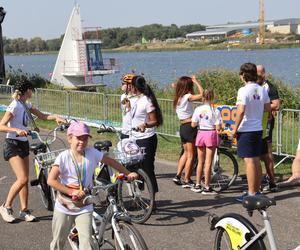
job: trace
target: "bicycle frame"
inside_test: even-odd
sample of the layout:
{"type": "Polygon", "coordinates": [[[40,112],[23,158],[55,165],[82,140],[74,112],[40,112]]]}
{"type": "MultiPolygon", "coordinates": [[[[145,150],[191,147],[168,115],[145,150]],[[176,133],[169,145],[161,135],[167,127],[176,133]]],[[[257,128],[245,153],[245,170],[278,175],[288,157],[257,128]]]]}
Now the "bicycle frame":
{"type": "Polygon", "coordinates": [[[267,235],[271,250],[277,250],[276,244],[273,232],[270,221],[266,210],[261,210],[260,212],[262,216],[264,223],[265,226],[256,234],[255,235],[246,245],[241,248],[241,250],[245,250],[246,249],[254,243],[258,239],[266,234],[267,235]]]}

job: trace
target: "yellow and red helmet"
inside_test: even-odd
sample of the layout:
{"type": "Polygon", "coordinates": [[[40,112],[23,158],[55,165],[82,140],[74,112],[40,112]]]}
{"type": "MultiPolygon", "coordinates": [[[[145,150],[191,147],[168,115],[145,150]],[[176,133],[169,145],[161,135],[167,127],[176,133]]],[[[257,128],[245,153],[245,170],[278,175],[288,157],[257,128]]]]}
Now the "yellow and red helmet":
{"type": "Polygon", "coordinates": [[[132,82],[133,78],[137,75],[131,73],[130,74],[126,74],[122,77],[121,81],[122,79],[122,84],[132,84],[132,82]]]}

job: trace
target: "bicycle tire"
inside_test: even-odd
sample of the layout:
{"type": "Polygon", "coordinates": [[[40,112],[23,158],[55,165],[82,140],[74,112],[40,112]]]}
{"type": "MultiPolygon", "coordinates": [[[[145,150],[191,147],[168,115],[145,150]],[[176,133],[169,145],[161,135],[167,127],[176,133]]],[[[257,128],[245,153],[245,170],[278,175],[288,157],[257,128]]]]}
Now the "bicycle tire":
{"type": "MultiPolygon", "coordinates": [[[[214,250],[233,250],[229,234],[227,232],[223,227],[219,227],[218,226],[217,231],[215,238],[214,246],[214,250]],[[226,246],[222,245],[223,239],[226,244],[226,246]]],[[[258,233],[257,229],[254,226],[251,222],[244,217],[238,214],[230,213],[222,216],[219,220],[226,218],[231,218],[239,221],[244,226],[248,229],[250,233],[245,236],[248,243],[254,235],[258,233]]],[[[266,250],[266,247],[262,238],[259,238],[251,245],[246,249],[248,250],[266,250]]],[[[234,230],[239,230],[239,228],[238,228],[234,230]]],[[[242,247],[244,246],[240,246],[240,248],[242,247]]]]}
{"type": "Polygon", "coordinates": [[[47,169],[41,169],[41,171],[39,175],[39,184],[42,201],[46,209],[50,211],[53,211],[54,207],[54,203],[52,198],[51,189],[47,183],[48,174],[47,169]]]}
{"type": "Polygon", "coordinates": [[[154,192],[151,180],[145,171],[139,168],[130,170],[137,172],[139,176],[139,181],[142,181],[142,183],[135,181],[127,183],[119,183],[118,188],[118,202],[123,211],[127,213],[128,215],[134,223],[141,224],[145,223],[150,217],[152,213],[154,205],[154,192]]]}
{"type": "MultiPolygon", "coordinates": [[[[212,172],[210,186],[214,191],[218,192],[223,191],[227,189],[233,184],[237,177],[238,173],[238,165],[237,161],[231,152],[230,152],[224,148],[218,148],[218,159],[214,166],[212,166],[212,172]]],[[[202,186],[204,186],[204,178],[202,178],[202,186]]]]}
{"type": "Polygon", "coordinates": [[[140,233],[131,223],[124,221],[118,221],[117,224],[118,235],[120,236],[123,245],[121,248],[114,231],[114,235],[115,249],[117,250],[122,249],[143,250],[147,250],[148,248],[146,244],[144,239],[140,233]]]}

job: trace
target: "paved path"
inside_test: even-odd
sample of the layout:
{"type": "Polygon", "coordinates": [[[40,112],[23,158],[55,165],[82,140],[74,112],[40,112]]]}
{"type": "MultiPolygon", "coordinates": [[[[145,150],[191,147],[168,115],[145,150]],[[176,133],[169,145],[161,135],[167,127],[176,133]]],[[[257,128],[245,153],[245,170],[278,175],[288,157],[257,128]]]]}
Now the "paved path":
{"type": "MultiPolygon", "coordinates": [[[[171,180],[174,175],[176,165],[159,161],[156,165],[157,175],[160,191],[157,196],[158,204],[158,212],[150,218],[146,225],[137,225],[145,239],[150,249],[213,249],[215,231],[211,232],[207,221],[209,213],[213,213],[221,215],[227,212],[234,212],[239,213],[249,218],[246,212],[241,205],[235,202],[234,197],[239,195],[244,186],[240,184],[235,186],[226,192],[216,197],[209,197],[194,193],[173,184],[171,180]]],[[[48,249],[51,239],[51,213],[44,209],[40,198],[38,189],[34,187],[30,187],[30,207],[39,218],[39,222],[33,223],[19,222],[15,224],[6,224],[0,218],[0,250],[7,250],[18,249],[27,250],[31,249],[33,250],[48,249]]],[[[272,207],[268,210],[271,217],[274,232],[278,245],[278,249],[287,250],[295,249],[300,243],[300,188],[295,188],[288,190],[282,190],[275,194],[270,194],[270,196],[275,196],[278,206],[272,207]]],[[[14,180],[11,170],[7,163],[2,158],[0,169],[0,202],[3,202],[10,186],[14,180]]],[[[255,213],[250,220],[259,228],[262,224],[259,214],[255,213]]],[[[18,211],[18,198],[13,206],[16,214],[18,211]]],[[[3,134],[0,134],[0,141],[3,141],[3,134]]],[[[31,168],[31,176],[33,173],[33,168],[31,168]]],[[[2,145],[0,150],[2,153],[2,145]]]]}

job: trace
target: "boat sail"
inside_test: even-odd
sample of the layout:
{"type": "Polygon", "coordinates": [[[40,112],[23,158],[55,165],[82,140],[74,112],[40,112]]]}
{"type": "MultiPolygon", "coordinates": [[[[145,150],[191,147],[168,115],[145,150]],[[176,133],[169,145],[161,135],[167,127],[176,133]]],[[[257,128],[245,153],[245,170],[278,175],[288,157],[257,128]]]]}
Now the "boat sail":
{"type": "Polygon", "coordinates": [[[51,78],[51,83],[62,86],[64,88],[78,88],[94,86],[98,86],[99,84],[94,83],[94,76],[101,76],[102,81],[104,75],[112,74],[118,72],[118,66],[114,58],[103,59],[101,49],[102,41],[97,37],[100,29],[90,30],[93,28],[86,29],[83,31],[81,24],[80,8],[78,4],[76,4],[73,9],[67,27],[63,40],[51,78]],[[86,33],[92,33],[96,34],[96,39],[86,39],[86,33]]]}

